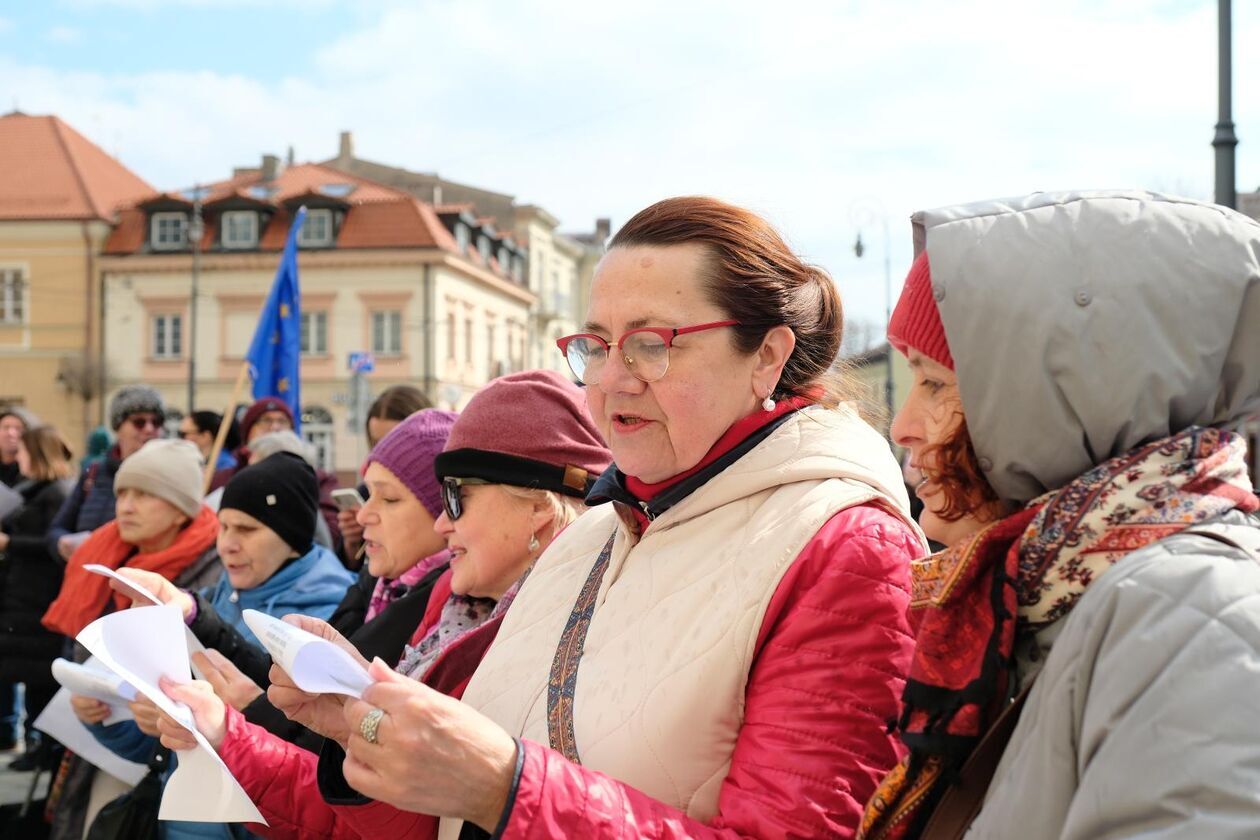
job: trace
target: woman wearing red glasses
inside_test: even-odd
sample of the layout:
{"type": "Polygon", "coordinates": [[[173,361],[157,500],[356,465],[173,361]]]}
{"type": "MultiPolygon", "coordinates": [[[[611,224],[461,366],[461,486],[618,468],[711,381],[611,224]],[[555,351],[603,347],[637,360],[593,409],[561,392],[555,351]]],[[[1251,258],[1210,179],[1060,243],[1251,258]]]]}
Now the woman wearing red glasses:
{"type": "MultiPolygon", "coordinates": [[[[405,810],[440,816],[440,837],[808,837],[853,835],[866,798],[899,755],[886,723],[895,718],[913,643],[907,618],[910,561],[924,552],[896,463],[880,436],[844,406],[828,371],[840,345],[842,318],[836,290],[826,274],[801,262],[763,219],[709,198],[666,200],[639,213],[615,237],[594,281],[585,333],[560,341],[575,376],[586,385],[587,408],[610,444],[615,462],[586,497],[594,508],[567,528],[535,563],[460,702],[373,663],[374,685],[343,709],[348,744],[343,777],[354,789],[405,810]]],[[[358,830],[362,836],[407,836],[415,826],[394,813],[358,830]]]]}

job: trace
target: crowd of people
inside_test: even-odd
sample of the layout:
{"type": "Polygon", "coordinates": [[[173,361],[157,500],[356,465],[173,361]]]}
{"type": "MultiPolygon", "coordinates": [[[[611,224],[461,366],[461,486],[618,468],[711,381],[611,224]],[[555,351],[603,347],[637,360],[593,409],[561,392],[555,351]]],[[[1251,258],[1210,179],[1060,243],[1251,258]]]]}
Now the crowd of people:
{"type": "MultiPolygon", "coordinates": [[[[284,401],[265,397],[247,408],[208,472],[221,416],[194,411],[164,440],[165,406],[154,388],[127,385],[109,403],[113,446],[79,469],[61,436],[14,409],[0,414],[0,477],[18,499],[0,524],[0,680],[24,684],[28,724],[57,689],[48,669],[53,657],[87,658],[72,638],[100,615],[157,601],[176,606],[204,651],[192,655],[202,680],[163,679],[269,824],[158,822],[163,838],[897,838],[1255,837],[1260,831],[1260,736],[1252,722],[1260,672],[1260,506],[1236,424],[1260,411],[1260,224],[1220,207],[1141,192],[1037,194],[923,212],[914,217],[916,254],[887,331],[914,377],[888,441],[858,408],[860,386],[837,360],[844,315],[832,278],[802,259],[762,217],[711,198],[672,198],[647,207],[620,228],[596,272],[583,331],[556,342],[571,375],[529,370],[490,381],[458,413],[433,408],[416,388],[393,387],[372,405],[356,503],[338,510],[335,477],[314,469],[284,401]],[[267,653],[241,618],[246,608],[282,618],[343,648],[373,679],[361,698],[305,692],[267,653]],[[131,590],[84,569],[91,563],[116,568],[131,590]]],[[[47,811],[56,838],[112,837],[129,787],[28,729],[19,766],[56,765],[47,811]]],[[[72,696],[71,708],[93,738],[118,756],[147,766],[159,789],[196,740],[143,695],[119,723],[100,699],[72,696]]]]}

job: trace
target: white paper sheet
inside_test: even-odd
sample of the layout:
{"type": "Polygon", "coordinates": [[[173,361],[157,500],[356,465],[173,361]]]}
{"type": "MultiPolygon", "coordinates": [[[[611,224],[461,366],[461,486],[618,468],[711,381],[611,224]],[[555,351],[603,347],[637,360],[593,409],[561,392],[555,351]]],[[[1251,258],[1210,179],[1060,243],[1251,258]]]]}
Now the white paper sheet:
{"type": "MultiPolygon", "coordinates": [[[[100,564],[87,564],[82,568],[92,573],[104,576],[118,582],[129,596],[149,601],[153,605],[161,607],[164,603],[147,590],[137,586],[132,582],[112,569],[100,564]]],[[[188,654],[205,652],[205,647],[185,624],[184,633],[188,654]]],[[[191,667],[193,675],[198,679],[205,679],[205,675],[194,663],[191,667]]]]}
{"type": "Polygon", "coordinates": [[[129,609],[100,618],[82,630],[76,639],[106,666],[192,732],[198,744],[197,749],[180,752],[177,768],[165,787],[159,811],[159,819],[211,822],[266,822],[224,763],[196,727],[190,710],[185,704],[172,701],[157,687],[161,675],[178,682],[187,682],[189,678],[188,653],[181,630],[184,626],[181,614],[176,607],[164,606],[151,609],[129,609]]]}
{"type": "Polygon", "coordinates": [[[111,715],[101,722],[108,725],[135,718],[126,704],[136,698],[136,691],[132,686],[99,663],[94,656],[81,665],[58,657],[51,665],[52,674],[59,684],[74,694],[89,697],[105,702],[111,708],[111,715]]]}
{"type": "Polygon", "coordinates": [[[372,682],[367,670],[347,652],[335,644],[290,624],[255,610],[243,610],[243,619],[268,651],[274,662],[290,675],[297,686],[308,693],[333,693],[346,695],[361,699],[362,693],[372,682]]]}
{"type": "Polygon", "coordinates": [[[62,687],[33,723],[34,727],[54,738],[92,765],[125,783],[135,785],[147,774],[147,766],[123,759],[98,742],[83,723],[76,717],[70,704],[70,691],[62,687]]]}

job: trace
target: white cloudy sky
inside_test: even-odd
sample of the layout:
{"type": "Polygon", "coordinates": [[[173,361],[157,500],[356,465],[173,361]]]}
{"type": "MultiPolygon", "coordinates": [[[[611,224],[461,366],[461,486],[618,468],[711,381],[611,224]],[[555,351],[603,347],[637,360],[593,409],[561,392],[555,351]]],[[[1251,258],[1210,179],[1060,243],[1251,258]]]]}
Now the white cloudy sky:
{"type": "MultiPolygon", "coordinates": [[[[834,273],[852,318],[883,320],[882,219],[889,221],[894,284],[898,284],[911,255],[907,217],[916,208],[1044,189],[1134,185],[1210,199],[1216,110],[1216,0],[837,0],[764,2],[685,0],[601,3],[590,0],[354,2],[318,0],[55,0],[0,6],[0,109],[59,114],[161,189],[209,180],[293,145],[299,161],[331,158],[342,129],[353,129],[358,155],[510,193],[548,208],[570,229],[589,228],[595,216],[611,216],[616,224],[656,198],[704,192],[751,206],[772,218],[802,252],[834,273]],[[863,261],[851,253],[858,226],[871,247],[863,261]]],[[[1260,3],[1235,4],[1235,119],[1239,127],[1239,188],[1260,188],[1260,55],[1245,45],[1260,43],[1260,3]]]]}

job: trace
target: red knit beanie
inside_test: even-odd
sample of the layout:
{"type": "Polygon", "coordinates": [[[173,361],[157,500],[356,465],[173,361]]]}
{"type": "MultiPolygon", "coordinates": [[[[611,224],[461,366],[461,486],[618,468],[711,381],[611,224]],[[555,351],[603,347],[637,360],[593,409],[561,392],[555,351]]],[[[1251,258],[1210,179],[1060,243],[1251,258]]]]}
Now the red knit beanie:
{"type": "Polygon", "coordinates": [[[955,366],[934,296],[926,249],[916,258],[909,271],[901,294],[888,325],[887,334],[889,342],[904,355],[908,355],[908,348],[913,348],[952,370],[955,366]]]}
{"type": "Polygon", "coordinates": [[[551,371],[535,370],[507,375],[491,381],[475,394],[453,425],[443,453],[434,462],[439,479],[449,476],[483,479],[497,483],[550,490],[580,498],[612,461],[611,454],[587,413],[583,391],[559,374],[551,371]]]}
{"type": "Polygon", "coordinates": [[[249,433],[254,424],[267,412],[278,411],[286,415],[292,426],[294,421],[292,410],[283,400],[275,397],[266,397],[256,400],[247,410],[239,423],[241,441],[248,441],[249,433]]]}

